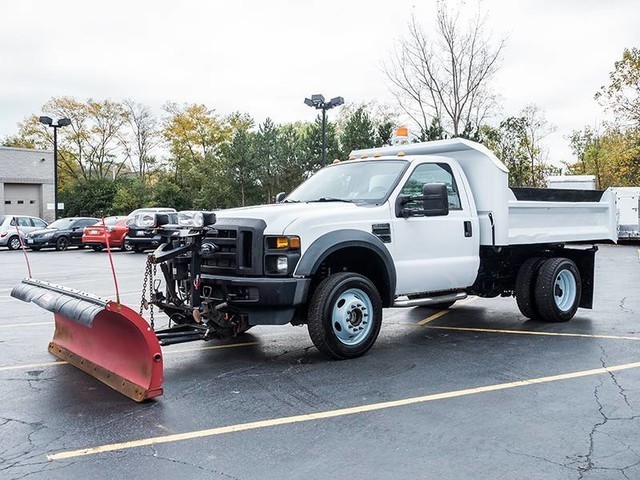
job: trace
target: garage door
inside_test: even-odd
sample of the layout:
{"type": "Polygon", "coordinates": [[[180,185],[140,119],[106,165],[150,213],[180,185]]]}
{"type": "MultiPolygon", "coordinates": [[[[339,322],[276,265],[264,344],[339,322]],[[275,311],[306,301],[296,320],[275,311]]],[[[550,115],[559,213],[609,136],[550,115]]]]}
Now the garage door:
{"type": "Polygon", "coordinates": [[[41,185],[37,184],[4,184],[5,200],[5,214],[40,216],[41,185]]]}

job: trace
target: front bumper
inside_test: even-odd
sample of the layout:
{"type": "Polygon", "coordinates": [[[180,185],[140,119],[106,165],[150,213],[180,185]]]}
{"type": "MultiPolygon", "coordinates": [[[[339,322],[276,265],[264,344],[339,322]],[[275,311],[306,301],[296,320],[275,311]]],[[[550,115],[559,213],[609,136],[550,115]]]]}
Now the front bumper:
{"type": "Polygon", "coordinates": [[[45,239],[39,238],[25,238],[25,246],[28,248],[34,247],[39,248],[54,247],[56,243],[57,237],[49,237],[45,239]]]}
{"type": "Polygon", "coordinates": [[[149,236],[133,236],[127,235],[125,238],[125,243],[127,243],[133,247],[137,247],[141,249],[147,249],[156,248],[164,242],[163,238],[159,235],[149,236]]]}
{"type": "Polygon", "coordinates": [[[290,322],[296,307],[306,303],[311,280],[306,278],[237,277],[201,274],[202,283],[201,290],[202,297],[211,299],[218,303],[226,302],[229,311],[248,315],[250,325],[268,324],[273,325],[285,324],[290,322]]]}

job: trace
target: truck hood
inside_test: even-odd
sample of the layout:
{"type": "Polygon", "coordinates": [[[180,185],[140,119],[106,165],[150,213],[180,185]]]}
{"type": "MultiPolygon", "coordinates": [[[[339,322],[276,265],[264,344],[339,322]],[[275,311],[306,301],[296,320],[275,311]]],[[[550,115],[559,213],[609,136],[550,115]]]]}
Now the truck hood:
{"type": "Polygon", "coordinates": [[[310,203],[284,203],[229,209],[216,212],[217,221],[223,225],[225,218],[243,218],[262,219],[267,225],[265,234],[285,234],[287,227],[294,223],[297,219],[303,217],[307,221],[315,219],[321,220],[324,218],[335,216],[337,213],[352,212],[354,216],[358,216],[356,212],[365,211],[369,205],[358,205],[350,203],[340,202],[314,202],[310,203]]]}

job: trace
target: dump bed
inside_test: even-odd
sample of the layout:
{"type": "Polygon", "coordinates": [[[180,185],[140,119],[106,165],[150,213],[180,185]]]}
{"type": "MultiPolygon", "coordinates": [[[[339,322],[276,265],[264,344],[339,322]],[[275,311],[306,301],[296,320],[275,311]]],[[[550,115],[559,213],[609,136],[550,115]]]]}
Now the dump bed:
{"type": "Polygon", "coordinates": [[[521,244],[607,241],[617,241],[615,205],[615,195],[610,191],[596,191],[548,189],[514,189],[511,192],[508,215],[508,244],[513,245],[521,244]]]}
{"type": "MultiPolygon", "coordinates": [[[[527,189],[528,193],[510,189],[508,185],[508,169],[494,154],[483,145],[463,139],[437,141],[353,151],[351,155],[359,158],[364,155],[396,156],[400,152],[404,152],[404,159],[415,160],[427,155],[451,158],[460,165],[468,180],[473,195],[480,224],[480,244],[502,246],[518,244],[616,241],[616,216],[614,195],[610,192],[591,192],[592,198],[576,195],[559,196],[552,194],[553,190],[541,189],[527,189]]],[[[577,192],[570,189],[563,192],[577,192]]]]}

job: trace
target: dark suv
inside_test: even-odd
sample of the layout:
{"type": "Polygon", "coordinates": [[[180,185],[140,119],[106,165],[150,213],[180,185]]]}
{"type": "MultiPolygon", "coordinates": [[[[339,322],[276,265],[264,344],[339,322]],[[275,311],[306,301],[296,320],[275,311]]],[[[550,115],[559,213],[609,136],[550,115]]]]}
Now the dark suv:
{"type": "Polygon", "coordinates": [[[163,242],[161,237],[154,227],[156,223],[155,220],[155,215],[159,213],[169,215],[170,219],[168,223],[177,223],[177,214],[176,210],[172,208],[156,207],[150,207],[148,208],[142,208],[135,210],[128,215],[129,219],[127,222],[128,232],[125,238],[125,249],[139,253],[149,249],[155,249],[163,242]]]}
{"type": "Polygon", "coordinates": [[[86,226],[93,225],[99,221],[97,218],[83,217],[71,217],[57,220],[49,225],[44,229],[33,231],[25,235],[26,246],[33,250],[39,250],[42,248],[53,247],[57,250],[65,250],[70,246],[77,246],[83,249],[82,238],[83,231],[86,226]]]}

